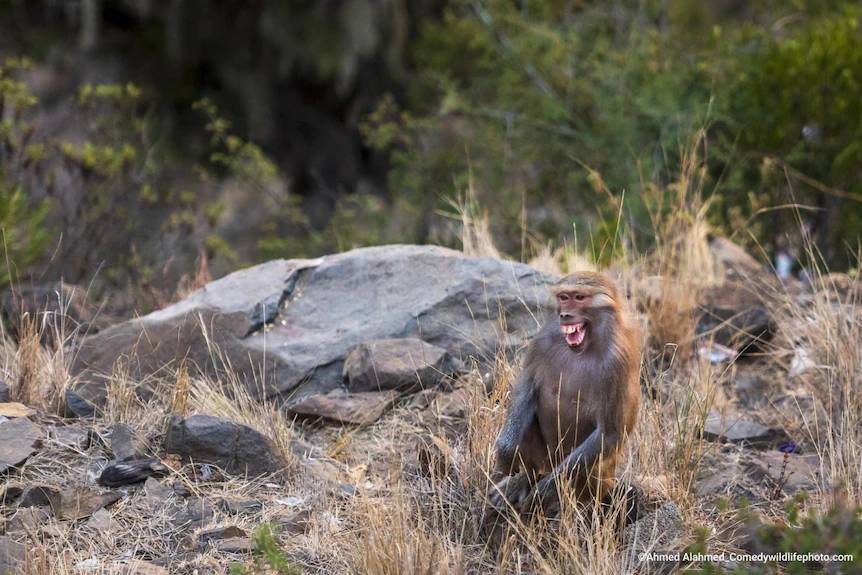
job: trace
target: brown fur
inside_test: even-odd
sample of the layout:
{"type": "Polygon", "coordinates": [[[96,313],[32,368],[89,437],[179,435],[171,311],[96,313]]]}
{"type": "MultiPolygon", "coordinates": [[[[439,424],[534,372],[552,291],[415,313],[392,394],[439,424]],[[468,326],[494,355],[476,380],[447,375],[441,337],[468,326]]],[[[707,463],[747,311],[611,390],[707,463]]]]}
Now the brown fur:
{"type": "Polygon", "coordinates": [[[592,272],[579,272],[564,278],[551,289],[558,301],[558,315],[548,320],[529,346],[522,371],[512,391],[512,401],[497,443],[497,472],[505,477],[496,485],[496,503],[503,497],[518,508],[554,490],[553,484],[563,476],[573,480],[579,498],[602,496],[612,487],[617,459],[626,437],[634,428],[640,401],[639,380],[640,347],[638,338],[627,317],[617,289],[606,276],[592,272]],[[561,329],[561,324],[585,322],[587,332],[582,344],[571,347],[561,329]]]}

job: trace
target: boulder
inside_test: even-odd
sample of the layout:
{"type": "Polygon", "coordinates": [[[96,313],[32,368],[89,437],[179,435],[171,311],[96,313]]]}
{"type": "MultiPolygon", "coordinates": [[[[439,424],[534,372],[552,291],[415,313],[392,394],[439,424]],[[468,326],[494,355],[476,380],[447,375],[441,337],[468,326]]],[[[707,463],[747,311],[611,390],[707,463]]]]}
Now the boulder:
{"type": "MultiPolygon", "coordinates": [[[[500,348],[514,349],[537,331],[540,319],[553,305],[547,288],[555,278],[518,263],[489,258],[470,258],[457,251],[431,246],[394,245],[359,249],[314,260],[276,260],[236,272],[209,284],[178,303],[138,319],[115,325],[82,341],[71,370],[82,382],[103,382],[119,358],[133,377],[141,378],[187,359],[187,365],[210,372],[229,361],[233,370],[248,382],[262,376],[265,395],[288,394],[294,401],[308,395],[330,391],[341,385],[343,368],[348,353],[362,343],[391,338],[417,338],[446,350],[454,360],[470,357],[490,360],[500,348]],[[213,348],[219,351],[215,362],[212,357],[213,348]]],[[[86,402],[97,405],[104,398],[88,388],[86,402]]]]}
{"type": "Polygon", "coordinates": [[[10,468],[20,465],[30,457],[41,443],[44,435],[41,428],[24,417],[0,421],[0,473],[4,473],[10,468]]]}
{"type": "Polygon", "coordinates": [[[374,392],[351,393],[340,390],[336,390],[326,394],[319,394],[310,396],[290,406],[289,413],[299,417],[317,419],[324,419],[348,424],[365,425],[371,424],[381,417],[384,412],[391,407],[399,397],[399,393],[393,390],[374,392]]]}
{"type": "Polygon", "coordinates": [[[186,418],[174,416],[171,421],[165,443],[165,450],[169,453],[174,453],[190,459],[197,463],[209,463],[220,467],[229,473],[254,477],[279,471],[286,466],[282,457],[267,438],[252,428],[220,418],[207,415],[194,415],[186,418]]]}
{"type": "Polygon", "coordinates": [[[344,377],[348,383],[348,389],[353,392],[393,390],[406,392],[437,387],[446,377],[456,371],[447,351],[417,338],[392,339],[377,340],[361,344],[349,353],[344,364],[344,377]]]}

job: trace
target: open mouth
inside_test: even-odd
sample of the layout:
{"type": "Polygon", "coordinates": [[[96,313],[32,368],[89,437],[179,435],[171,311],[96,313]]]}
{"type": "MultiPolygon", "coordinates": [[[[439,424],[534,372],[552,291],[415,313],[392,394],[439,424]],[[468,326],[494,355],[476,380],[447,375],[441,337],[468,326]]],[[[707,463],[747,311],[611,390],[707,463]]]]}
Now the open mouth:
{"type": "Polygon", "coordinates": [[[582,344],[584,340],[586,332],[586,327],[584,322],[580,323],[561,325],[561,328],[567,343],[571,347],[576,347],[582,344]]]}

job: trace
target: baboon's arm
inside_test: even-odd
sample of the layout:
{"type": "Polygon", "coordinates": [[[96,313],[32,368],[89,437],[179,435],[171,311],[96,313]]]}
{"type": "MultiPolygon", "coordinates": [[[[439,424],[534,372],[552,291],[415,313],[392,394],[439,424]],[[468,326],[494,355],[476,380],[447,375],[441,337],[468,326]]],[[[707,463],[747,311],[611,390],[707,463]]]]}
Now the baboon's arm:
{"type": "Polygon", "coordinates": [[[534,422],[536,414],[536,394],[532,379],[531,370],[525,369],[520,374],[513,388],[513,398],[506,415],[505,422],[496,441],[497,461],[497,470],[506,473],[511,473],[514,460],[518,448],[529,426],[534,422]]]}
{"type": "Polygon", "coordinates": [[[617,422],[618,417],[609,417],[605,416],[599,419],[596,429],[581,443],[550,473],[543,478],[536,486],[536,491],[540,493],[544,490],[552,487],[553,483],[559,478],[567,479],[586,472],[597,462],[600,457],[611,455],[619,449],[623,439],[623,435],[617,422]]]}

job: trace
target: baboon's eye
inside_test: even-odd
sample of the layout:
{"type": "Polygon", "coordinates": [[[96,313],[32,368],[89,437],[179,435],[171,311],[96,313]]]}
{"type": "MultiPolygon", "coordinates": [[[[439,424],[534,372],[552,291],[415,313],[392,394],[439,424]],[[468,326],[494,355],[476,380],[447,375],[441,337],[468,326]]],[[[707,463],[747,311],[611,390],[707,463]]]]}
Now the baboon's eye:
{"type": "Polygon", "coordinates": [[[574,297],[576,301],[584,301],[586,298],[587,297],[583,294],[576,294],[574,297]]]}
{"type": "Polygon", "coordinates": [[[558,295],[558,297],[559,301],[564,302],[569,301],[570,297],[568,294],[562,293],[558,295]]]}

